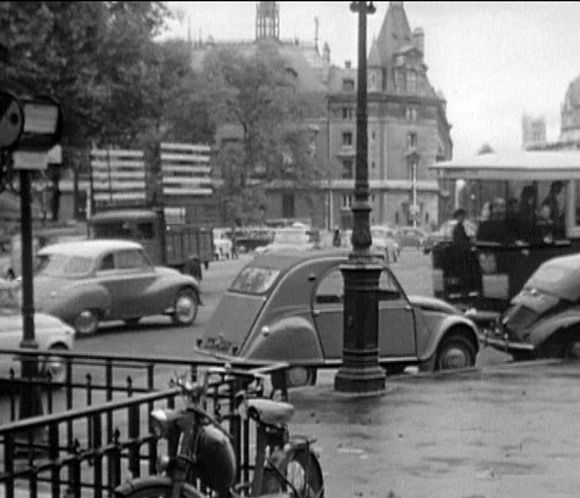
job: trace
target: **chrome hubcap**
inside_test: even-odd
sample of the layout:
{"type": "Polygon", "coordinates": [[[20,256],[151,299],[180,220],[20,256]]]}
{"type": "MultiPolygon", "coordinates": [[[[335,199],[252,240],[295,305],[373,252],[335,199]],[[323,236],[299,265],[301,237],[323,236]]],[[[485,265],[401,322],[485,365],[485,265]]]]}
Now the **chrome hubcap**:
{"type": "Polygon", "coordinates": [[[196,304],[191,296],[185,295],[181,295],[178,299],[176,303],[176,315],[180,321],[188,321],[193,319],[195,315],[196,304]]]}
{"type": "Polygon", "coordinates": [[[441,359],[441,365],[440,365],[442,369],[454,369],[463,368],[467,367],[469,363],[467,354],[462,348],[458,347],[452,347],[447,349],[441,359]]]}

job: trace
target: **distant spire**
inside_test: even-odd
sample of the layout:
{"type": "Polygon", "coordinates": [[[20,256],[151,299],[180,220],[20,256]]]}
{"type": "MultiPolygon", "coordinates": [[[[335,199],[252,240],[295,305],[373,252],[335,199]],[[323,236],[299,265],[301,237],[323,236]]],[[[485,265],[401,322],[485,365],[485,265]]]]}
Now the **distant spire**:
{"type": "Polygon", "coordinates": [[[257,2],[256,9],[256,39],[271,39],[278,40],[279,38],[280,21],[279,16],[279,7],[278,2],[268,1],[264,1],[260,2],[257,2]]]}
{"type": "Polygon", "coordinates": [[[315,35],[314,39],[315,45],[316,50],[318,51],[319,33],[319,18],[317,17],[314,18],[315,26],[315,35]]]}

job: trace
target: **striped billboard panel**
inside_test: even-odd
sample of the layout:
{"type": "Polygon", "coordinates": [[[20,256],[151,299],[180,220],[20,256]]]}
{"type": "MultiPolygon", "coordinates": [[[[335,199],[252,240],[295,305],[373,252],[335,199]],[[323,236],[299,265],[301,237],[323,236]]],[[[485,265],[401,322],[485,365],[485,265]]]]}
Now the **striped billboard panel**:
{"type": "Polygon", "coordinates": [[[185,195],[196,196],[208,196],[213,194],[211,175],[210,154],[211,150],[210,145],[196,144],[161,143],[161,166],[163,182],[163,194],[167,196],[181,196],[185,195]]]}
{"type": "Polygon", "coordinates": [[[146,176],[144,156],[143,151],[127,150],[108,150],[92,149],[90,155],[92,181],[93,199],[100,204],[124,205],[129,204],[133,205],[144,204],[146,197],[146,176]]]}

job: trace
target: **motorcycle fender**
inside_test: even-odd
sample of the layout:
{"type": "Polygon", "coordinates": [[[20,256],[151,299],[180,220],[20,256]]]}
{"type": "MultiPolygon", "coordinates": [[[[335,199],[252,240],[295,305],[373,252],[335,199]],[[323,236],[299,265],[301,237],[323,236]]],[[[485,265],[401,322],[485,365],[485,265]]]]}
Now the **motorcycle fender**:
{"type": "MultiPolygon", "coordinates": [[[[155,476],[153,477],[149,477],[136,479],[123,483],[115,489],[115,498],[121,498],[136,492],[152,488],[166,487],[170,489],[174,483],[170,477],[160,476],[155,476]]],[[[186,483],[183,483],[180,498],[203,498],[203,495],[199,493],[196,489],[186,483]]]]}

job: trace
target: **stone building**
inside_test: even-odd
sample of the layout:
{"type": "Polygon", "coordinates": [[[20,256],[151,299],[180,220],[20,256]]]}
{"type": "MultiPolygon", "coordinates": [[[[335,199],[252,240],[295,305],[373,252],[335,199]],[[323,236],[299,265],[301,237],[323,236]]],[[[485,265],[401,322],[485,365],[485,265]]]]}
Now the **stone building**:
{"type": "MultiPolygon", "coordinates": [[[[368,155],[371,213],[371,223],[428,226],[439,223],[439,209],[442,199],[435,177],[427,168],[435,162],[450,159],[452,155],[451,127],[446,118],[446,100],[432,88],[427,75],[427,66],[424,60],[425,35],[421,28],[411,30],[402,2],[391,2],[377,38],[372,42],[367,62],[368,106],[368,155]]],[[[344,68],[332,67],[329,85],[329,137],[331,178],[329,182],[331,218],[340,226],[347,227],[351,222],[350,208],[354,183],[356,130],[357,70],[348,66],[344,68]]]]}
{"type": "Polygon", "coordinates": [[[561,108],[561,127],[560,142],[564,143],[568,143],[572,142],[576,143],[580,143],[580,75],[570,83],[561,108]]]}
{"type": "Polygon", "coordinates": [[[525,113],[522,117],[522,148],[526,150],[528,149],[546,144],[546,122],[544,117],[533,117],[525,113]]]}
{"type": "MultiPolygon", "coordinates": [[[[446,118],[446,102],[442,94],[435,91],[429,82],[424,55],[425,36],[421,28],[411,30],[402,2],[390,2],[380,33],[372,43],[367,63],[368,75],[368,90],[369,176],[371,193],[372,223],[406,225],[415,223],[419,226],[430,227],[450,215],[441,209],[446,200],[428,166],[437,161],[450,159],[452,155],[451,127],[446,118]]],[[[273,43],[295,73],[299,91],[310,94],[324,104],[320,113],[303,123],[312,136],[316,167],[325,172],[325,179],[313,186],[307,197],[280,182],[270,188],[266,218],[309,218],[315,226],[330,228],[336,226],[347,228],[351,225],[351,205],[354,187],[356,136],[357,69],[348,62],[342,67],[331,64],[329,47],[326,43],[320,52],[318,44],[318,20],[316,20],[314,42],[279,39],[280,22],[277,2],[257,2],[255,39],[250,41],[197,41],[193,48],[193,67],[199,69],[208,50],[215,46],[233,46],[242,53],[251,54],[262,43],[273,43]]],[[[239,139],[240,134],[232,124],[219,128],[216,139],[216,146],[239,139]]]]}

